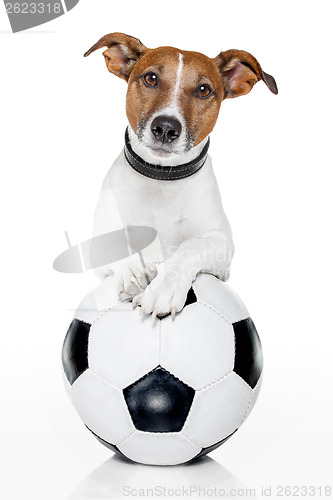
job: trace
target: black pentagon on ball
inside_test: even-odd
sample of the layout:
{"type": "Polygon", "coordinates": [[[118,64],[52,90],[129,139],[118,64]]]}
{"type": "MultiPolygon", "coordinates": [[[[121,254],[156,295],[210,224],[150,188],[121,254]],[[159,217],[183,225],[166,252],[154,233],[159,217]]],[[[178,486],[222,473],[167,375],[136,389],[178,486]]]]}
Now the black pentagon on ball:
{"type": "Polygon", "coordinates": [[[67,379],[72,386],[75,381],[88,367],[88,340],[91,325],[82,321],[74,318],[70,325],[65,338],[62,350],[62,362],[64,371],[67,379]]]}
{"type": "Polygon", "coordinates": [[[136,429],[147,432],[179,432],[183,427],[189,412],[195,393],[194,389],[190,387],[175,377],[170,372],[159,366],[143,377],[123,390],[124,395],[131,417],[136,429]]]}
{"type": "Polygon", "coordinates": [[[192,287],[188,290],[187,297],[184,306],[185,307],[192,304],[197,302],[197,298],[195,293],[192,287]]]}
{"type": "Polygon", "coordinates": [[[235,336],[235,353],[234,372],[240,376],[243,380],[249,384],[252,389],[256,386],[261,374],[263,366],[263,360],[261,344],[256,328],[251,318],[248,318],[243,320],[233,323],[233,327],[235,336]]]}

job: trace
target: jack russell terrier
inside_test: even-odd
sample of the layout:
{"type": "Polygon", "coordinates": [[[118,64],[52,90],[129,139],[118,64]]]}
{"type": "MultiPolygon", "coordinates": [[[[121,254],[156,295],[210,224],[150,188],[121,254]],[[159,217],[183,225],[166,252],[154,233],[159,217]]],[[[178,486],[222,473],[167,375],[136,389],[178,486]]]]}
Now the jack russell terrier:
{"type": "Polygon", "coordinates": [[[260,64],[250,53],[239,50],[227,50],[213,59],[196,52],[180,50],[172,47],[147,48],[136,38],[120,33],[113,33],[104,36],[86,52],[85,57],[101,47],[108,47],[103,53],[108,71],[128,82],[126,112],[129,124],[125,136],[125,147],[108,172],[103,184],[95,216],[95,235],[130,226],[147,226],[157,229],[158,243],[144,250],[144,267],[137,255],[126,259],[117,265],[103,266],[96,271],[101,278],[113,274],[120,299],[132,300],[133,307],[141,305],[141,314],[152,314],[153,318],[171,313],[173,317],[183,309],[190,286],[199,272],[210,273],[223,280],[228,279],[234,250],[230,226],[223,209],[217,183],[208,154],[209,136],[216,122],[222,101],[249,93],[255,84],[261,79],[274,94],[278,93],[274,78],[262,70],[260,64]]]}

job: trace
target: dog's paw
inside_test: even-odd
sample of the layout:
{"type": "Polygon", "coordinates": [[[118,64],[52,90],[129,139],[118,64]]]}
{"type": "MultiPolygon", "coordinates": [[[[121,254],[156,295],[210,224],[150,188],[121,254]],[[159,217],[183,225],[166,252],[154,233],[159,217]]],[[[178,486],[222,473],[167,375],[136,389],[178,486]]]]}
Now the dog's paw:
{"type": "Polygon", "coordinates": [[[127,267],[116,273],[115,274],[116,285],[118,294],[121,300],[131,299],[144,291],[152,280],[156,277],[157,273],[157,269],[155,265],[150,263],[146,263],[144,269],[142,266],[132,267],[127,267]]]}
{"type": "Polygon", "coordinates": [[[140,314],[145,315],[152,314],[153,319],[157,316],[163,316],[171,313],[172,317],[182,310],[186,301],[188,291],[191,287],[191,283],[181,279],[177,280],[168,278],[167,277],[161,278],[157,277],[144,291],[135,296],[132,303],[133,307],[140,305],[141,307],[140,314]]]}

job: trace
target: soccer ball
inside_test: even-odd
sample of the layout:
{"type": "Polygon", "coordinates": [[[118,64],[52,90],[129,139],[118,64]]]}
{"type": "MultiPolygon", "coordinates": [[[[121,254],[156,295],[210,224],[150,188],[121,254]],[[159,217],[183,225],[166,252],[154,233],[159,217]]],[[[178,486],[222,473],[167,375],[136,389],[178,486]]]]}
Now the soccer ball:
{"type": "Polygon", "coordinates": [[[150,316],[139,316],[139,308],[133,309],[130,302],[117,303],[113,289],[112,277],[107,278],[91,293],[81,303],[69,328],[63,345],[62,358],[66,386],[73,403],[86,426],[100,442],[115,452],[133,461],[153,465],[171,465],[183,463],[210,452],[226,441],[240,426],[250,413],[259,392],[263,362],[260,339],[245,306],[229,286],[211,275],[199,274],[188,294],[185,308],[173,319],[170,315],[153,321],[150,316]]]}

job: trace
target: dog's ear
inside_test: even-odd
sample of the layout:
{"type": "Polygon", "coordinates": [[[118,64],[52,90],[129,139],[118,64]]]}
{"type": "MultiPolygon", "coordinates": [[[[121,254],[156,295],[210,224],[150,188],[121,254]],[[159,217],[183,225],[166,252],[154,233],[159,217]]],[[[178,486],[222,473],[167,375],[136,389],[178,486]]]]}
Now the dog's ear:
{"type": "Polygon", "coordinates": [[[251,91],[255,83],[256,83],[262,79],[273,94],[278,94],[277,86],[274,78],[263,71],[258,61],[249,52],[238,50],[228,50],[219,54],[215,59],[218,65],[223,80],[225,91],[225,98],[232,98],[247,94],[251,91]]]}
{"type": "Polygon", "coordinates": [[[104,36],[85,53],[83,57],[86,57],[96,50],[103,47],[109,47],[103,53],[107,68],[110,72],[123,79],[128,82],[131,71],[135,64],[148,49],[143,45],[139,39],[120,33],[112,33],[104,36]]]}

